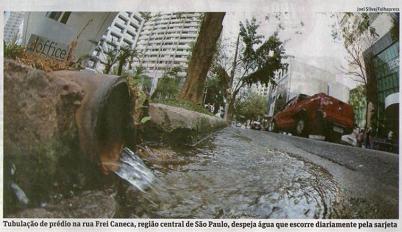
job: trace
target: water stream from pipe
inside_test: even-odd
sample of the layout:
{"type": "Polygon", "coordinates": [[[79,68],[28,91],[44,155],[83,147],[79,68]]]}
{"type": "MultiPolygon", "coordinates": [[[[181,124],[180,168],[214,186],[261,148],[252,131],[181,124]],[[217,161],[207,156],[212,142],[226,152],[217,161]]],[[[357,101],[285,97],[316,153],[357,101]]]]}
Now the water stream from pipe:
{"type": "Polygon", "coordinates": [[[142,160],[134,152],[127,148],[124,148],[121,155],[120,160],[120,165],[119,169],[115,172],[118,176],[126,181],[134,187],[139,190],[143,192],[149,187],[155,179],[153,172],[148,168],[146,166],[142,160]]]}

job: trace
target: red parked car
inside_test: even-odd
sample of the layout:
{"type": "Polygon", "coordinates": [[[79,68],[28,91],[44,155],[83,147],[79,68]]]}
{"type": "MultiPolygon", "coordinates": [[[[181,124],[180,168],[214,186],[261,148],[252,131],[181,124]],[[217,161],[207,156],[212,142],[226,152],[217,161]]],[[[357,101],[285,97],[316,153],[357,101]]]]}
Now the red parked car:
{"type": "Polygon", "coordinates": [[[290,132],[299,136],[307,136],[310,134],[316,134],[324,135],[328,140],[335,141],[339,141],[342,135],[351,133],[353,129],[353,123],[354,115],[352,106],[337,99],[322,93],[311,96],[301,94],[289,100],[282,110],[274,115],[271,125],[271,131],[283,131],[290,132]]]}

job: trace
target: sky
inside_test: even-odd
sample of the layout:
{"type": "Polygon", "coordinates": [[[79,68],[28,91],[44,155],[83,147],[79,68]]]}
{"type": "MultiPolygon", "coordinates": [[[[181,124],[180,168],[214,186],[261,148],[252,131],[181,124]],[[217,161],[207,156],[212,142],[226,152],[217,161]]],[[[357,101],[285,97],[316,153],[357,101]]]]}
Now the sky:
{"type": "Polygon", "coordinates": [[[346,53],[342,43],[333,39],[331,35],[332,25],[336,22],[336,17],[331,17],[331,13],[320,13],[305,11],[301,12],[297,12],[285,13],[286,12],[276,13],[252,12],[228,12],[224,19],[222,36],[227,39],[234,42],[239,30],[239,21],[245,21],[245,19],[250,19],[254,16],[260,24],[259,33],[267,37],[273,34],[278,29],[279,23],[283,29],[279,31],[279,36],[282,41],[287,41],[285,45],[286,53],[293,56],[300,61],[328,71],[336,75],[337,80],[351,88],[353,88],[356,84],[343,74],[340,70],[341,66],[346,67],[346,53]]]}

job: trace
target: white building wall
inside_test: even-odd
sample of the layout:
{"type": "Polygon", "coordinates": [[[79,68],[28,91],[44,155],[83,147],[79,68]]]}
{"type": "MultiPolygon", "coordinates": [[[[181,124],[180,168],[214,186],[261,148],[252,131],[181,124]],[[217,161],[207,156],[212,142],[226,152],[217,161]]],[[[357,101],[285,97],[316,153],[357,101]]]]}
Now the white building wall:
{"type": "Polygon", "coordinates": [[[76,41],[77,45],[72,54],[75,60],[83,56],[90,54],[95,47],[95,45],[89,41],[98,41],[104,33],[113,20],[117,13],[115,12],[72,12],[66,23],[61,23],[60,20],[57,21],[48,17],[46,12],[29,12],[25,14],[23,33],[23,43],[26,45],[33,34],[49,39],[60,44],[69,45],[74,41],[76,41]]]}
{"type": "MultiPolygon", "coordinates": [[[[191,53],[191,45],[196,41],[201,20],[202,13],[196,12],[173,12],[169,13],[155,13],[149,21],[145,22],[137,44],[137,49],[144,54],[140,65],[144,66],[149,76],[154,79],[152,83],[157,83],[157,79],[161,77],[165,71],[177,66],[181,67],[183,71],[179,73],[179,76],[184,77],[186,76],[188,64],[188,57],[191,53]]],[[[151,91],[155,90],[156,84],[154,84],[151,91]]]]}
{"type": "Polygon", "coordinates": [[[289,83],[288,100],[299,94],[313,95],[319,93],[328,93],[328,83],[335,80],[335,75],[331,73],[313,66],[302,63],[294,60],[291,65],[289,76],[290,76],[289,83]]]}
{"type": "Polygon", "coordinates": [[[4,41],[5,41],[9,43],[17,42],[18,40],[18,34],[24,18],[24,12],[5,12],[5,18],[4,23],[5,21],[4,30],[4,41]]]}
{"type": "Polygon", "coordinates": [[[349,88],[337,81],[336,75],[319,68],[300,62],[294,59],[288,61],[289,65],[287,71],[277,73],[277,86],[270,86],[270,90],[267,98],[268,100],[268,115],[273,117],[276,101],[282,95],[284,103],[288,101],[292,98],[299,94],[305,94],[311,96],[318,93],[325,93],[347,103],[349,99],[349,88]]]}
{"type": "MultiPolygon", "coordinates": [[[[129,12],[119,12],[116,16],[111,24],[107,29],[105,34],[102,37],[100,43],[102,44],[99,46],[113,46],[117,49],[122,47],[126,47],[135,48],[139,37],[140,32],[144,23],[144,20],[139,13],[129,12]]],[[[88,61],[88,66],[95,69],[102,72],[105,66],[98,61],[103,60],[107,58],[99,49],[95,49],[89,62],[88,61]]]]}
{"type": "Polygon", "coordinates": [[[328,95],[329,95],[342,101],[346,103],[350,102],[349,101],[349,97],[350,89],[346,86],[340,83],[336,82],[331,82],[329,83],[328,84],[328,95]]]}

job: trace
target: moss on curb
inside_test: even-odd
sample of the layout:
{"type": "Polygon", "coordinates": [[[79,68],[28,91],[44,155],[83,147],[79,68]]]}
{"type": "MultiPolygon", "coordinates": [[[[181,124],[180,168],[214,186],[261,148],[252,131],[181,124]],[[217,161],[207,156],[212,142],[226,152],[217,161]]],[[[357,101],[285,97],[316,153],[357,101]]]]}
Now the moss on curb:
{"type": "Polygon", "coordinates": [[[179,107],[192,111],[193,111],[213,116],[213,113],[210,112],[201,105],[192,103],[188,101],[176,99],[169,99],[165,100],[155,100],[151,101],[154,103],[158,103],[172,106],[179,107]]]}

